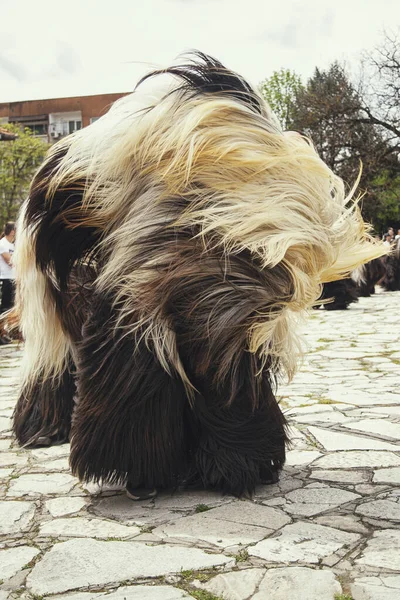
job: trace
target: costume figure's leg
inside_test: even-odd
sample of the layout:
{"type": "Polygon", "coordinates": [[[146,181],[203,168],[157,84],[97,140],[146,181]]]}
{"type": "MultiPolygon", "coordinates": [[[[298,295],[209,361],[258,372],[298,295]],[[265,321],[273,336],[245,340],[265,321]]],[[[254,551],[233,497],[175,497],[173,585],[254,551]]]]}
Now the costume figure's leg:
{"type": "Polygon", "coordinates": [[[385,269],[385,273],[382,279],[381,286],[387,291],[398,291],[400,288],[400,249],[388,256],[384,258],[385,269]]]}
{"type": "Polygon", "coordinates": [[[25,342],[24,354],[22,364],[20,395],[14,413],[13,429],[19,444],[30,445],[38,445],[63,442],[68,440],[75,389],[74,380],[74,365],[71,353],[71,340],[64,330],[53,291],[52,283],[49,277],[38,268],[35,253],[35,243],[24,221],[22,213],[18,230],[18,271],[16,312],[19,316],[21,329],[25,342]]]}
{"type": "Polygon", "coordinates": [[[14,413],[13,429],[19,443],[23,445],[49,445],[68,441],[76,389],[75,380],[75,365],[72,356],[75,344],[79,341],[86,309],[84,304],[90,295],[88,291],[94,274],[88,274],[88,269],[75,269],[71,277],[68,291],[64,292],[57,291],[40,271],[36,271],[33,277],[27,279],[30,286],[25,285],[20,291],[23,321],[26,343],[24,359],[23,380],[18,401],[14,413]],[[57,351],[61,357],[61,368],[51,361],[57,356],[57,351]],[[54,348],[54,356],[50,353],[54,348]],[[37,326],[38,321],[42,326],[37,326]]]}
{"type": "Polygon", "coordinates": [[[96,301],[93,305],[93,311],[84,328],[82,344],[78,347],[77,376],[78,397],[73,420],[71,435],[71,470],[83,480],[122,482],[128,481],[130,488],[141,487],[150,489],[176,486],[185,474],[191,451],[191,441],[184,423],[184,415],[188,408],[183,384],[179,378],[167,374],[163,369],[144,340],[136,339],[123,327],[115,327],[116,314],[107,301],[96,301]]]}
{"type": "Polygon", "coordinates": [[[3,279],[0,283],[2,283],[1,295],[0,314],[9,310],[13,306],[14,302],[14,281],[10,279],[3,279]]]}
{"type": "Polygon", "coordinates": [[[31,381],[23,386],[14,413],[13,431],[20,444],[32,446],[50,445],[54,443],[62,443],[68,441],[73,407],[73,399],[75,391],[74,377],[73,373],[74,369],[72,359],[61,375],[54,379],[37,377],[35,381],[31,381]]]}
{"type": "Polygon", "coordinates": [[[331,282],[324,284],[322,293],[320,299],[329,299],[333,298],[333,302],[327,302],[324,306],[325,310],[346,310],[351,303],[358,302],[359,295],[357,285],[352,279],[348,278],[347,279],[331,282]]]}
{"type": "Polygon", "coordinates": [[[196,397],[193,411],[201,425],[201,434],[197,451],[194,460],[194,469],[205,488],[216,489],[239,496],[252,495],[256,486],[261,483],[274,483],[278,481],[279,474],[285,462],[286,422],[272,391],[267,371],[258,377],[251,371],[255,359],[248,354],[243,356],[240,367],[242,384],[232,397],[232,386],[230,381],[220,389],[204,385],[204,395],[196,397]],[[253,409],[252,402],[256,390],[258,404],[253,409]],[[227,405],[230,395],[232,400],[227,405]]]}

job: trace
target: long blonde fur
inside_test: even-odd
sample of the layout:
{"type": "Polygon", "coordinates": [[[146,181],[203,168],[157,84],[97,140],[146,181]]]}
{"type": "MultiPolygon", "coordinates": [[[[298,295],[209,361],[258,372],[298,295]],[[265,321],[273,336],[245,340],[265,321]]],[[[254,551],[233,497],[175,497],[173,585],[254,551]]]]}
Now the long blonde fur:
{"type": "MultiPolygon", "coordinates": [[[[344,277],[362,264],[384,254],[385,248],[370,237],[357,205],[345,192],[343,183],[320,159],[310,141],[293,132],[282,132],[266,103],[260,98],[263,114],[258,114],[226,94],[183,98],[172,76],[158,92],[137,92],[117,102],[105,117],[62,142],[67,152],[49,185],[48,203],[59,186],[74,188],[74,182],[84,179],[87,183],[83,199],[84,212],[70,215],[70,227],[88,224],[104,231],[104,245],[113,249],[97,283],[98,290],[113,290],[131,334],[144,328],[165,370],[175,369],[190,388],[190,384],[181,364],[174,334],[155,307],[141,305],[138,319],[133,322],[128,318],[138,309],[142,285],[157,279],[157,264],[146,264],[139,272],[129,272],[129,266],[138,251],[138,244],[128,244],[127,240],[139,240],[164,220],[166,227],[196,227],[204,248],[221,247],[227,256],[246,250],[268,270],[281,264],[291,277],[293,290],[291,296],[284,295],[257,317],[248,330],[248,350],[281,365],[290,378],[294,373],[300,346],[292,324],[318,299],[322,283],[344,277]],[[185,201],[185,210],[167,220],[164,204],[175,197],[185,201]]],[[[29,241],[21,240],[25,234],[19,230],[18,270],[26,282],[32,272],[32,283],[20,290],[24,332],[31,346],[28,354],[36,356],[35,370],[61,372],[69,344],[62,334],[53,305],[47,297],[43,276],[37,273],[29,241]]]]}
{"type": "Polygon", "coordinates": [[[20,320],[20,328],[25,341],[25,351],[23,355],[21,375],[21,386],[28,388],[34,381],[50,379],[56,379],[65,369],[70,348],[70,343],[63,330],[56,309],[55,303],[50,293],[46,276],[37,268],[32,236],[25,221],[25,211],[23,206],[21,210],[17,225],[17,239],[15,255],[15,262],[17,269],[17,279],[16,310],[20,320]]]}

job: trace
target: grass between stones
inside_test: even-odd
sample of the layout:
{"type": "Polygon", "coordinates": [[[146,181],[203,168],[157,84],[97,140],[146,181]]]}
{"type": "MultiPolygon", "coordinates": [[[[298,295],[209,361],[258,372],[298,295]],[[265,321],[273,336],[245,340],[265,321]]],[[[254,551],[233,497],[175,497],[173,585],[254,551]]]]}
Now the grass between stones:
{"type": "Polygon", "coordinates": [[[156,528],[155,524],[154,526],[149,525],[145,525],[140,528],[140,533],[143,534],[150,533],[156,528]]]}
{"type": "Polygon", "coordinates": [[[192,583],[195,580],[199,581],[203,583],[208,581],[217,574],[216,568],[213,572],[205,571],[183,570],[179,574],[184,582],[192,583]]]}
{"type": "Polygon", "coordinates": [[[334,599],[335,600],[353,600],[352,596],[351,596],[347,594],[335,594],[334,599]]]}
{"type": "Polygon", "coordinates": [[[205,590],[190,590],[189,593],[197,600],[224,600],[220,597],[218,597],[205,590]]]}
{"type": "Polygon", "coordinates": [[[198,504],[195,509],[195,513],[200,513],[205,512],[212,509],[212,508],[205,504],[198,504]]]}
{"type": "Polygon", "coordinates": [[[222,600],[224,599],[207,591],[199,589],[193,586],[193,581],[196,580],[202,583],[204,583],[208,581],[218,573],[216,568],[211,572],[189,570],[183,570],[180,572],[181,582],[174,585],[188,593],[197,600],[222,600]]]}
{"type": "Polygon", "coordinates": [[[242,549],[234,556],[236,563],[242,562],[246,562],[249,558],[249,555],[247,549],[242,549]]]}

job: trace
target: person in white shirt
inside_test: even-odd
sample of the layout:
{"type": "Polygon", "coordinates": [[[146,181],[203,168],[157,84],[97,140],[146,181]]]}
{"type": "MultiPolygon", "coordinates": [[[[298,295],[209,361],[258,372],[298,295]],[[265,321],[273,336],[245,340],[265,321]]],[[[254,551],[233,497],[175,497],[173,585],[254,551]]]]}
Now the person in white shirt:
{"type": "Polygon", "coordinates": [[[391,246],[392,238],[391,234],[389,233],[385,233],[383,237],[383,243],[384,245],[389,247],[391,246]]]}
{"type": "Polygon", "coordinates": [[[0,273],[1,295],[0,314],[12,308],[14,301],[14,285],[15,273],[13,263],[14,244],[16,232],[15,223],[9,222],[5,225],[4,236],[0,240],[0,273]]]}

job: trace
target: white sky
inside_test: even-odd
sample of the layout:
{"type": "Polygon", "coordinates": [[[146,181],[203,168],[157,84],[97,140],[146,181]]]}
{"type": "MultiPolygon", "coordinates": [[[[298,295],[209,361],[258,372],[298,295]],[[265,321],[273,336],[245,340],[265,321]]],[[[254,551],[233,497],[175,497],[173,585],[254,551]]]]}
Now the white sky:
{"type": "Polygon", "coordinates": [[[361,52],[372,48],[380,41],[383,29],[396,32],[400,25],[400,0],[75,0],[0,0],[0,102],[114,92],[131,91],[139,76],[154,66],[167,66],[182,52],[194,48],[213,55],[227,66],[239,72],[256,85],[274,70],[284,67],[297,71],[304,79],[312,74],[315,66],[326,67],[335,59],[345,62],[355,72],[361,52]]]}

